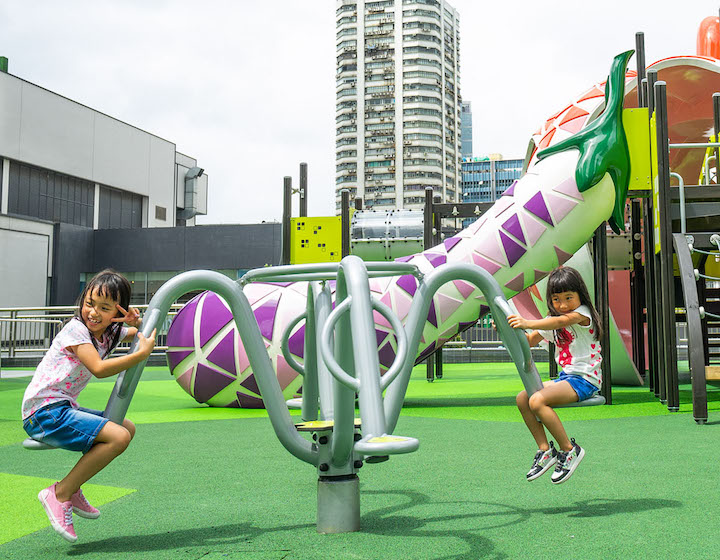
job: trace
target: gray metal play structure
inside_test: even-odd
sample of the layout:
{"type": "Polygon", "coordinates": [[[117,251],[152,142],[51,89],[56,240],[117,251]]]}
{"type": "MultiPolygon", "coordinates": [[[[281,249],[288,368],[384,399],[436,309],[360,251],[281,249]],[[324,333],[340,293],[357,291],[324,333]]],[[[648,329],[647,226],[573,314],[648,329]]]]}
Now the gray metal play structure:
{"type": "MultiPolygon", "coordinates": [[[[317,531],[323,533],[357,531],[360,527],[360,497],[357,471],[363,464],[384,461],[391,455],[413,452],[418,449],[419,440],[394,434],[433,295],[443,285],[454,280],[465,280],[481,290],[493,316],[498,330],[530,395],[542,386],[524,331],[510,328],[506,319],[511,310],[497,282],[482,268],[468,264],[445,264],[424,275],[415,265],[392,262],[365,262],[355,256],[348,256],[338,263],[270,267],[250,271],[236,283],[216,271],[194,271],[180,274],[160,288],[151,301],[141,328],[146,336],[163,322],[171,305],[184,294],[198,290],[210,290],[223,298],[230,308],[253,370],[274,430],[281,443],[294,456],[316,467],[318,472],[317,531]],[[290,364],[304,376],[302,404],[285,401],[249,302],[243,291],[245,284],[261,282],[308,281],[307,309],[287,327],[282,340],[283,353],[290,364]],[[369,278],[406,275],[417,277],[419,285],[404,326],[387,306],[371,297],[369,278]],[[381,377],[373,315],[373,309],[384,316],[393,327],[397,341],[396,359],[387,372],[381,377]],[[288,339],[294,327],[305,319],[304,365],[297,364],[288,351],[288,339]],[[303,423],[295,425],[287,407],[301,405],[303,423]],[[329,283],[336,280],[335,309],[329,283]],[[313,432],[312,442],[302,435],[303,430],[313,432]],[[355,396],[358,400],[359,420],[355,416],[355,396]]],[[[146,362],[142,362],[118,376],[104,414],[113,422],[122,423],[146,362]]],[[[27,448],[41,449],[50,447],[29,438],[23,443],[27,448]]],[[[579,404],[583,406],[604,404],[605,399],[599,395],[579,404]]]]}

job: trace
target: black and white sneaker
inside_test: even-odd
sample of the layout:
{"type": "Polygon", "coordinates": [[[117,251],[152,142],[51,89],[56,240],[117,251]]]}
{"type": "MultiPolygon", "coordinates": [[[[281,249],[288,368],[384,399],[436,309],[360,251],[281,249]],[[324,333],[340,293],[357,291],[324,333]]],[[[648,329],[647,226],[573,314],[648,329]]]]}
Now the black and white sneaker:
{"type": "Polygon", "coordinates": [[[584,457],[585,453],[585,450],[576,444],[575,440],[571,438],[572,449],[566,453],[562,451],[558,453],[558,458],[556,466],[551,478],[552,483],[559,484],[567,480],[573,473],[584,457]]]}
{"type": "Polygon", "coordinates": [[[549,442],[549,450],[538,450],[535,455],[531,469],[526,475],[527,480],[531,481],[539,477],[556,464],[558,458],[558,454],[554,446],[553,442],[549,442]]]}

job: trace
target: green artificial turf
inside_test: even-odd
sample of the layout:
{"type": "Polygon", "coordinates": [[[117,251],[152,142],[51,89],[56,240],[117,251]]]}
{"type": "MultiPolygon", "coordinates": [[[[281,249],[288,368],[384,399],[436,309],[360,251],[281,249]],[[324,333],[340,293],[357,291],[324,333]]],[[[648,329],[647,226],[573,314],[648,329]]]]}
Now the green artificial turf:
{"type": "MultiPolygon", "coordinates": [[[[30,452],[20,446],[19,406],[27,379],[0,379],[0,495],[0,559],[114,558],[191,559],[445,559],[570,557],[585,558],[714,558],[720,542],[715,520],[720,514],[720,490],[715,482],[720,421],[717,390],[709,390],[710,423],[699,427],[687,412],[670,413],[643,388],[613,388],[613,406],[561,410],[569,434],[588,450],[586,458],[570,481],[552,486],[548,474],[531,483],[524,481],[535,447],[514,406],[514,395],[521,387],[512,366],[507,364],[446,365],[444,378],[427,384],[424,368],[415,370],[395,434],[419,438],[420,450],[379,464],[366,464],[359,472],[361,484],[361,531],[321,536],[315,530],[317,470],[291,456],[278,441],[264,411],[209,408],[190,399],[162,369],[143,376],[128,414],[138,425],[137,436],[127,451],[88,484],[87,496],[103,507],[99,520],[76,519],[77,544],[65,543],[50,527],[34,494],[72,468],[79,455],[63,451],[30,452]],[[7,528],[26,515],[38,520],[44,528],[27,527],[21,537],[7,528]],[[116,497],[101,498],[101,489],[120,492],[116,497]]],[[[112,383],[94,382],[82,395],[83,405],[103,408],[112,383]]],[[[682,387],[683,410],[689,410],[687,387],[682,387]]]]}

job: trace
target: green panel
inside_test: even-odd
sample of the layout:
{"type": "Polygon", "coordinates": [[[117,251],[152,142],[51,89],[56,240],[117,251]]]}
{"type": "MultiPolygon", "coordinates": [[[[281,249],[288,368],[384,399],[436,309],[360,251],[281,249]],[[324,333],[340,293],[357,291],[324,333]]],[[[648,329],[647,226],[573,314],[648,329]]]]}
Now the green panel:
{"type": "MultiPolygon", "coordinates": [[[[4,512],[0,514],[0,545],[50,526],[48,519],[37,498],[38,491],[57,481],[55,479],[41,478],[0,472],[0,501],[3,505],[4,512]]],[[[88,483],[82,486],[88,500],[95,506],[99,507],[134,492],[134,489],[119,488],[88,483]]],[[[30,454],[53,453],[62,453],[62,451],[28,451],[28,461],[42,459],[38,456],[30,456],[30,454]]]]}
{"type": "Polygon", "coordinates": [[[631,165],[629,190],[650,190],[652,186],[650,141],[648,121],[648,108],[643,108],[623,109],[623,124],[626,134],[630,156],[631,165]]]}
{"type": "Polygon", "coordinates": [[[291,219],[290,249],[290,264],[302,264],[332,262],[341,262],[341,217],[300,217],[291,219]]]}

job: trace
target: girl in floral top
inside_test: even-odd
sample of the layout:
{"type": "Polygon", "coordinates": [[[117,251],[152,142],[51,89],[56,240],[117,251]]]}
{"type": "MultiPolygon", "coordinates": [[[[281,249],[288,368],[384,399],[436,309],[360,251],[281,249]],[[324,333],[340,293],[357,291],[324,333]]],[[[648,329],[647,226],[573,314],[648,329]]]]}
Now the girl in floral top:
{"type": "Polygon", "coordinates": [[[135,425],[127,419],[120,425],[110,421],[102,416],[102,412],[79,407],[76,398],[93,376],[100,378],[110,377],[146,359],[154,348],[156,330],[147,339],[138,329],[142,322],[137,309],[130,307],[131,288],[126,278],[111,270],[104,270],[96,275],[86,286],[78,302],[78,308],[75,315],[58,334],[37,369],[25,392],[22,405],[23,426],[30,437],[53,446],[83,453],[81,458],[65,478],[40,492],[38,496],[55,530],[69,542],[77,541],[72,520],[73,511],[82,517],[97,518],[101,513],[87,502],[80,487],[127,448],[135,432],[135,425]],[[132,354],[108,358],[113,349],[122,341],[130,341],[137,335],[138,339],[137,350],[132,354]]]}
{"type": "Polygon", "coordinates": [[[507,320],[513,328],[534,329],[526,335],[531,347],[543,340],[555,343],[555,358],[562,371],[557,379],[545,383],[543,388],[530,396],[524,391],[518,394],[516,401],[523,418],[538,446],[532,466],[526,477],[529,481],[539,477],[555,464],[555,469],[551,477],[553,484],[562,483],[570,477],[586,453],[573,439],[569,439],[561,422],[553,407],[590,398],[600,390],[602,379],[600,346],[601,326],[598,314],[590,299],[586,285],[579,273],[571,267],[560,267],[552,271],[548,278],[546,299],[550,316],[540,320],[528,320],[518,315],[510,315],[507,320]],[[553,442],[548,442],[545,426],[559,443],[560,451],[555,450],[553,442]]]}

